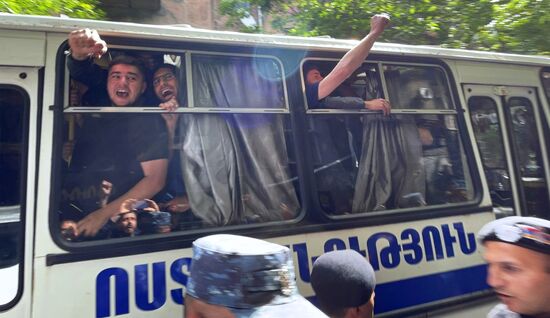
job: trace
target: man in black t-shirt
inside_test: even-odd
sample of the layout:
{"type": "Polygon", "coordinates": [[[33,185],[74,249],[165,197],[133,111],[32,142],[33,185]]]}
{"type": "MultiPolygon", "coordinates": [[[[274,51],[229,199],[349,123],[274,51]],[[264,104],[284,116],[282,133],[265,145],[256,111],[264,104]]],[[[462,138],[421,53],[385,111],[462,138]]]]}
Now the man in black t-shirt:
{"type": "MultiPolygon", "coordinates": [[[[82,208],[85,217],[78,222],[77,235],[91,237],[97,234],[112,216],[116,215],[122,202],[129,198],[151,198],[164,187],[168,162],[168,138],[166,127],[159,116],[132,115],[126,116],[121,114],[97,115],[85,115],[82,128],[79,132],[68,173],[73,176],[65,179],[65,185],[81,183],[84,188],[91,184],[99,194],[101,184],[104,179],[113,185],[110,202],[101,207],[90,200],[84,200],[82,208]]],[[[103,104],[123,107],[141,105],[142,95],[147,88],[145,68],[139,59],[122,55],[113,59],[109,66],[106,84],[106,94],[110,99],[103,104]]],[[[81,82],[85,76],[83,65],[92,67],[90,57],[99,57],[107,51],[106,43],[101,40],[95,31],[87,29],[72,32],[69,36],[69,44],[71,48],[69,71],[73,77],[81,82]]],[[[105,91],[105,86],[97,85],[88,85],[92,89],[105,91]]]]}

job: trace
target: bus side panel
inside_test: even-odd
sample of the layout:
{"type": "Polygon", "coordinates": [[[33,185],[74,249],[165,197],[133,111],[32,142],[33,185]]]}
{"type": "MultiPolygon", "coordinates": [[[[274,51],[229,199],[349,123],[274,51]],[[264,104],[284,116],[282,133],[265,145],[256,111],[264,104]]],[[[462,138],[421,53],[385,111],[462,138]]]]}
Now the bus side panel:
{"type": "Polygon", "coordinates": [[[43,32],[18,31],[14,30],[0,30],[0,43],[2,43],[3,48],[0,52],[0,65],[19,66],[44,66],[44,49],[46,44],[43,32]]]}
{"type": "MultiPolygon", "coordinates": [[[[460,217],[453,217],[329,232],[322,232],[275,238],[271,241],[289,246],[294,255],[296,278],[302,295],[309,297],[314,296],[309,283],[312,262],[322,253],[337,249],[355,249],[367,257],[375,269],[377,277],[376,313],[402,312],[427,304],[436,305],[443,301],[454,300],[489,290],[485,280],[486,268],[480,254],[480,247],[475,237],[481,226],[493,218],[492,213],[479,213],[460,217]]],[[[43,264],[39,267],[37,262],[36,276],[42,282],[36,286],[35,303],[35,312],[43,316],[74,316],[83,313],[90,314],[94,317],[109,317],[117,315],[136,317],[173,317],[182,315],[182,304],[192,253],[190,249],[186,249],[124,257],[54,265],[47,267],[43,264]]]]}

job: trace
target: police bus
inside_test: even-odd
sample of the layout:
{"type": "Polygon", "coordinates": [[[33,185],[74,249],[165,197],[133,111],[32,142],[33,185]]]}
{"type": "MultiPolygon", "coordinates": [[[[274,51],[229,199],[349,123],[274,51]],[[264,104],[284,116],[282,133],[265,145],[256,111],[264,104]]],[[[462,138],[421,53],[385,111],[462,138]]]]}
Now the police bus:
{"type": "Polygon", "coordinates": [[[211,31],[190,28],[0,14],[0,112],[0,314],[4,317],[181,317],[193,240],[212,233],[229,233],[255,237],[286,245],[293,251],[300,293],[315,301],[309,282],[312,262],[325,251],[352,248],[368,258],[377,275],[375,312],[381,317],[429,316],[482,317],[496,300],[485,282],[486,268],[475,235],[482,225],[500,215],[516,214],[549,217],[549,181],[550,58],[377,43],[366,61],[342,86],[342,92],[366,99],[387,98],[392,105],[391,117],[367,110],[308,106],[305,94],[304,70],[313,64],[326,74],[357,41],[211,31]],[[116,107],[99,103],[89,88],[73,80],[67,69],[68,32],[84,28],[96,29],[109,46],[109,53],[94,62],[101,70],[118,55],[127,55],[173,65],[178,81],[177,125],[171,140],[151,123],[161,121],[165,113],[153,101],[138,107],[116,107]],[[180,184],[173,192],[163,190],[152,199],[157,202],[153,212],[134,206],[141,234],[127,237],[109,232],[118,220],[109,221],[105,234],[88,240],[70,236],[62,226],[72,215],[74,223],[92,211],[79,202],[101,204],[118,185],[105,186],[105,170],[114,175],[124,170],[91,167],[86,178],[73,168],[78,143],[86,140],[79,157],[90,155],[94,164],[132,148],[118,143],[128,137],[132,147],[141,147],[149,137],[168,148],[170,160],[166,182],[180,184]],[[110,133],[106,126],[97,125],[85,134],[84,124],[102,119],[120,124],[141,122],[123,137],[110,133]],[[98,186],[90,187],[74,185],[95,177],[98,186]]]}

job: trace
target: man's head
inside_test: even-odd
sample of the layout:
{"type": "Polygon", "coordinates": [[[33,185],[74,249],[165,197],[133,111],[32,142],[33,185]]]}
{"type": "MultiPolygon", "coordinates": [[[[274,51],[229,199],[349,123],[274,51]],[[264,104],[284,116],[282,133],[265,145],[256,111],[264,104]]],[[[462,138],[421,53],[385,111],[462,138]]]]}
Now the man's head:
{"type": "Polygon", "coordinates": [[[116,223],[117,229],[122,233],[123,233],[128,236],[133,236],[136,234],[137,228],[137,213],[134,211],[130,211],[125,213],[119,214],[119,218],[116,223]]]}
{"type": "Polygon", "coordinates": [[[326,317],[310,303],[298,294],[294,274],[292,255],[287,247],[251,238],[240,236],[219,234],[209,236],[196,240],[193,244],[193,260],[187,287],[187,293],[185,303],[185,318],[221,318],[300,317],[307,318],[326,317]]]}
{"type": "Polygon", "coordinates": [[[309,85],[311,85],[321,81],[324,78],[321,74],[319,67],[315,64],[311,64],[306,66],[304,71],[305,75],[306,83],[309,85]]]}
{"type": "Polygon", "coordinates": [[[519,314],[530,315],[534,317],[550,317],[550,221],[531,217],[508,217],[487,223],[480,231],[478,235],[485,248],[484,257],[488,264],[488,271],[487,282],[495,291],[501,300],[510,310],[519,314]]]}
{"type": "Polygon", "coordinates": [[[347,317],[368,318],[373,317],[375,278],[374,270],[365,257],[353,250],[342,250],[329,252],[322,255],[316,260],[313,266],[311,276],[311,283],[314,290],[321,309],[330,317],[347,317]]]}
{"type": "Polygon", "coordinates": [[[135,57],[129,56],[121,55],[114,58],[110,63],[107,82],[107,90],[112,103],[116,106],[131,106],[137,103],[142,94],[145,90],[147,86],[145,79],[146,71],[141,61],[135,57]]]}
{"type": "Polygon", "coordinates": [[[175,66],[171,64],[163,64],[155,70],[153,74],[153,87],[156,95],[160,101],[165,102],[175,97],[178,98],[178,80],[176,76],[177,72],[175,66]]]}

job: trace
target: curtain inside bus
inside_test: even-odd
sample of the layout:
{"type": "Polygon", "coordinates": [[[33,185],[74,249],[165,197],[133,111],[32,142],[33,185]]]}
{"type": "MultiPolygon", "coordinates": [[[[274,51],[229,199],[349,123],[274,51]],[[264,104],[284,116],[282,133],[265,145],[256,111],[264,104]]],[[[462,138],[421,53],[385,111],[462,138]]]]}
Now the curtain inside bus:
{"type": "Polygon", "coordinates": [[[398,207],[402,208],[425,205],[425,187],[426,183],[422,160],[422,147],[417,127],[413,118],[395,115],[391,117],[380,115],[364,115],[363,120],[363,136],[362,150],[356,182],[352,210],[354,212],[375,211],[398,207]]]}
{"type": "MultiPolygon", "coordinates": [[[[289,176],[288,160],[282,115],[246,114],[201,114],[186,116],[181,128],[183,141],[181,161],[191,209],[207,225],[221,225],[265,222],[294,218],[299,208],[299,205],[294,186],[289,176]]],[[[282,83],[278,71],[271,60],[232,59],[196,56],[193,60],[193,82],[196,106],[201,107],[232,108],[264,108],[283,107],[282,83]]]]}

